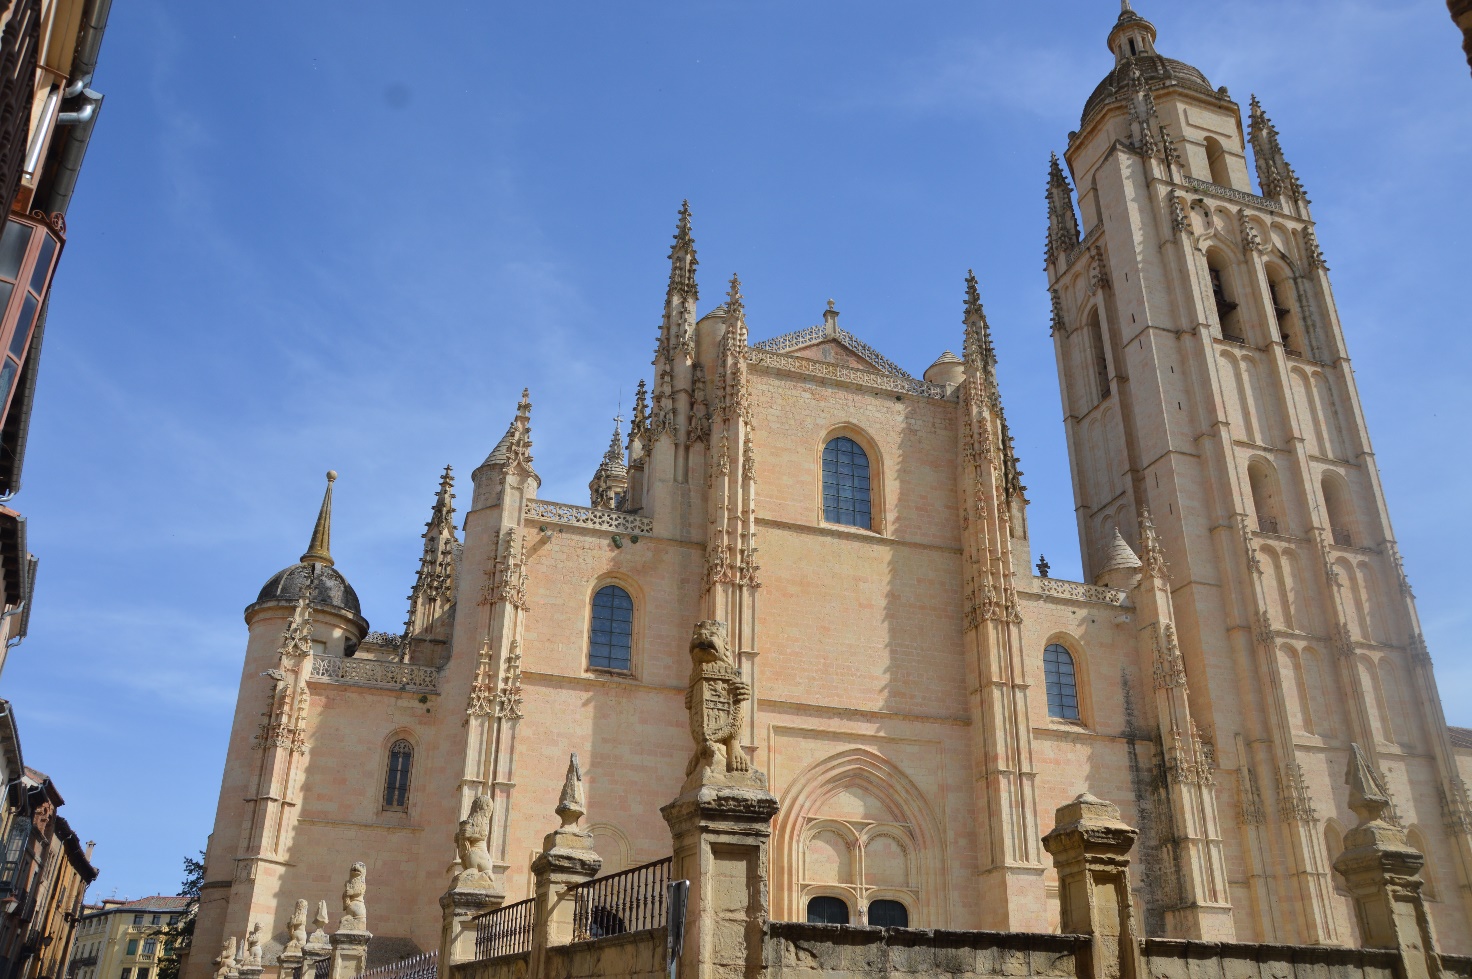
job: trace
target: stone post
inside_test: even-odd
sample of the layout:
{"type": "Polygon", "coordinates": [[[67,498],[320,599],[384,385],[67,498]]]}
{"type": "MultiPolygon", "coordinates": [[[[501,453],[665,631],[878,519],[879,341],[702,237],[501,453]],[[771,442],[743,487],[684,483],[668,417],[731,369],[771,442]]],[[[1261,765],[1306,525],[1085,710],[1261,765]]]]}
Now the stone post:
{"type": "Polygon", "coordinates": [[[458,963],[473,961],[478,957],[475,946],[475,916],[504,904],[504,892],[496,886],[488,847],[494,807],[492,798],[482,793],[473,798],[468,816],[460,821],[455,837],[460,869],[453,878],[451,888],[441,897],[442,927],[439,960],[445,970],[458,963]]]}
{"type": "Polygon", "coordinates": [[[1357,744],[1352,744],[1346,780],[1349,787],[1349,805],[1361,821],[1345,835],[1345,848],[1334,863],[1334,869],[1343,876],[1353,899],[1363,946],[1398,950],[1406,979],[1441,979],[1441,964],[1433,929],[1421,892],[1423,883],[1418,875],[1426,859],[1408,843],[1403,830],[1380,817],[1391,801],[1357,744]]]}
{"type": "Polygon", "coordinates": [[[593,879],[601,868],[602,859],[594,850],[591,834],[579,827],[578,822],[586,812],[580,769],[575,752],[571,757],[562,794],[556,812],[563,824],[545,837],[543,851],[532,863],[535,887],[534,921],[529,976],[539,977],[547,975],[546,957],[548,947],[570,943],[574,936],[574,898],[570,891],[574,886],[593,879]]]}
{"type": "Polygon", "coordinates": [[[1041,841],[1052,858],[1059,878],[1062,932],[1092,936],[1087,964],[1079,968],[1080,979],[1138,979],[1141,975],[1139,942],[1131,896],[1128,855],[1139,833],[1121,821],[1119,807],[1084,793],[1055,811],[1055,827],[1041,841]]]}
{"type": "Polygon", "coordinates": [[[290,942],[278,956],[278,979],[295,979],[299,974],[303,974],[305,958],[300,946],[293,948],[290,942]]]}
{"type": "Polygon", "coordinates": [[[686,702],[696,748],[681,795],[661,809],[673,838],[672,878],[690,880],[684,948],[678,967],[678,979],[730,979],[761,974],[763,926],[769,915],[768,879],[770,824],[780,805],[768,791],[765,774],[752,768],[738,742],[748,691],[727,651],[724,623],[706,620],[696,625],[691,647],[693,666],[686,702]]]}

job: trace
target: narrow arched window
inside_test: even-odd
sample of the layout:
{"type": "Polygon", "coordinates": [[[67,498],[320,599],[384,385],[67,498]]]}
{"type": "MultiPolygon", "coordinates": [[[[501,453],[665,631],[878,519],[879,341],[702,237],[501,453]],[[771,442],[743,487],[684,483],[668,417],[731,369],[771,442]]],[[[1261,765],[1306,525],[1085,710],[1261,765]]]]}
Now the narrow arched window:
{"type": "Polygon", "coordinates": [[[1205,145],[1211,182],[1224,187],[1231,187],[1231,181],[1224,147],[1219,140],[1208,136],[1205,140],[1205,145]]]}
{"type": "Polygon", "coordinates": [[[406,809],[409,792],[413,753],[413,746],[406,740],[401,739],[394,742],[390,748],[384,794],[384,809],[406,809]]]}
{"type": "Polygon", "coordinates": [[[885,899],[870,902],[868,906],[868,924],[875,927],[909,927],[909,919],[907,906],[898,901],[885,899]]]}
{"type": "Polygon", "coordinates": [[[869,460],[863,448],[851,438],[840,436],[829,441],[824,448],[822,464],[822,479],[824,520],[829,523],[860,527],[867,529],[871,528],[871,488],[869,460]]]}
{"type": "Polygon", "coordinates": [[[828,924],[845,925],[850,922],[848,904],[839,898],[830,896],[818,896],[809,900],[807,908],[807,922],[817,924],[828,924]]]}
{"type": "Polygon", "coordinates": [[[627,591],[616,585],[606,585],[598,590],[593,598],[589,646],[589,668],[629,672],[631,667],[633,620],[633,600],[627,591]]]}
{"type": "Polygon", "coordinates": [[[1059,643],[1047,645],[1044,652],[1044,675],[1049,717],[1077,721],[1080,717],[1074,659],[1069,651],[1059,643]]]}

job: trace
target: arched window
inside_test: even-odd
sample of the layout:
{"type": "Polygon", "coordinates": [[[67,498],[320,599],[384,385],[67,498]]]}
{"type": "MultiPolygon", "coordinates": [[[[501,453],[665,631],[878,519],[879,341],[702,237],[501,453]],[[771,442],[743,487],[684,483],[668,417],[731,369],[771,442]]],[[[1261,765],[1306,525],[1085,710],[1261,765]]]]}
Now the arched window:
{"type": "Polygon", "coordinates": [[[1080,717],[1074,659],[1069,651],[1059,643],[1047,645],[1044,652],[1044,674],[1049,717],[1077,721],[1080,717]]]}
{"type": "Polygon", "coordinates": [[[1298,321],[1295,307],[1296,299],[1293,285],[1287,276],[1274,265],[1267,268],[1269,290],[1279,338],[1289,353],[1301,356],[1303,339],[1299,336],[1298,321]]]}
{"type": "Polygon", "coordinates": [[[856,441],[844,436],[839,436],[829,441],[824,448],[822,462],[822,483],[824,520],[830,523],[871,529],[871,489],[869,459],[863,448],[856,441]]]}
{"type": "Polygon", "coordinates": [[[1238,343],[1246,343],[1245,337],[1239,333],[1240,327],[1233,315],[1238,308],[1238,304],[1231,299],[1231,278],[1227,261],[1219,252],[1213,251],[1207,254],[1208,271],[1213,300],[1223,338],[1238,343]]]}
{"type": "Polygon", "coordinates": [[[1324,499],[1327,519],[1332,539],[1335,544],[1353,547],[1354,539],[1350,505],[1346,488],[1339,478],[1326,472],[1321,481],[1321,487],[1324,499]]]}
{"type": "Polygon", "coordinates": [[[1253,460],[1248,467],[1249,486],[1260,532],[1275,534],[1283,532],[1281,525],[1277,497],[1276,479],[1266,463],[1260,460],[1253,460]]]}
{"type": "Polygon", "coordinates": [[[883,899],[870,902],[868,906],[868,924],[875,927],[909,927],[908,908],[899,901],[883,899]]]}
{"type": "Polygon", "coordinates": [[[1224,187],[1231,187],[1231,182],[1224,149],[1220,141],[1208,135],[1205,140],[1206,151],[1211,182],[1224,187]]]}
{"type": "Polygon", "coordinates": [[[809,900],[807,910],[807,923],[847,925],[850,919],[848,904],[839,898],[830,896],[818,896],[809,900]]]}
{"type": "Polygon", "coordinates": [[[1097,403],[1110,395],[1110,376],[1098,308],[1096,307],[1091,311],[1087,326],[1088,334],[1095,374],[1097,403]]]}
{"type": "Polygon", "coordinates": [[[413,753],[413,748],[409,741],[401,739],[394,742],[390,749],[384,791],[384,809],[406,810],[409,793],[413,753]]]}
{"type": "Polygon", "coordinates": [[[633,601],[628,592],[619,586],[610,584],[599,589],[593,598],[589,647],[589,668],[629,672],[631,668],[632,634],[633,628],[633,601]]]}

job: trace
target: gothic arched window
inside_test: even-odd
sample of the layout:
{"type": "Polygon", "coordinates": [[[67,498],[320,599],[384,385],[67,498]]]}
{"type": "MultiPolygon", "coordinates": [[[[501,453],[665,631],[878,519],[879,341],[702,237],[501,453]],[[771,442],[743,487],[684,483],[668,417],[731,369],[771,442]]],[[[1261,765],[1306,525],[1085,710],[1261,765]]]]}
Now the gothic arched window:
{"type": "Polygon", "coordinates": [[[1060,644],[1054,643],[1046,647],[1044,653],[1044,675],[1049,716],[1067,720],[1080,720],[1079,704],[1074,659],[1068,650],[1060,644]]]}
{"type": "Polygon", "coordinates": [[[909,916],[907,907],[902,903],[895,900],[884,899],[872,901],[868,905],[867,917],[869,926],[880,927],[896,927],[905,928],[909,927],[909,916]]]}
{"type": "Polygon", "coordinates": [[[413,753],[413,748],[409,741],[401,739],[394,742],[390,749],[384,791],[384,808],[400,810],[406,809],[409,792],[413,753]]]}
{"type": "Polygon", "coordinates": [[[807,908],[807,922],[818,924],[832,924],[845,925],[849,923],[849,909],[847,903],[840,898],[829,896],[818,896],[809,900],[807,908]]]}
{"type": "Polygon", "coordinates": [[[589,646],[589,667],[593,669],[612,670],[627,672],[631,670],[631,661],[634,603],[628,592],[617,585],[609,584],[599,589],[593,598],[589,646]]]}
{"type": "Polygon", "coordinates": [[[830,523],[871,529],[871,488],[869,459],[863,448],[851,438],[840,436],[829,441],[824,448],[822,463],[823,520],[830,523]]]}

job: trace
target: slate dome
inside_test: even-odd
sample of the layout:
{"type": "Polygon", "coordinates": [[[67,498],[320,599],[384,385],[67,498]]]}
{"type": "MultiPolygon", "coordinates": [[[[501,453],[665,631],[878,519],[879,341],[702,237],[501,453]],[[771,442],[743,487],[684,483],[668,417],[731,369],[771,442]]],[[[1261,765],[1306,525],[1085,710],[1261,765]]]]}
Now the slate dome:
{"type": "Polygon", "coordinates": [[[299,562],[276,573],[267,581],[258,594],[256,602],[279,601],[295,602],[307,591],[312,603],[343,608],[361,618],[361,609],[359,599],[351,585],[335,567],[309,562],[299,562]]]}

